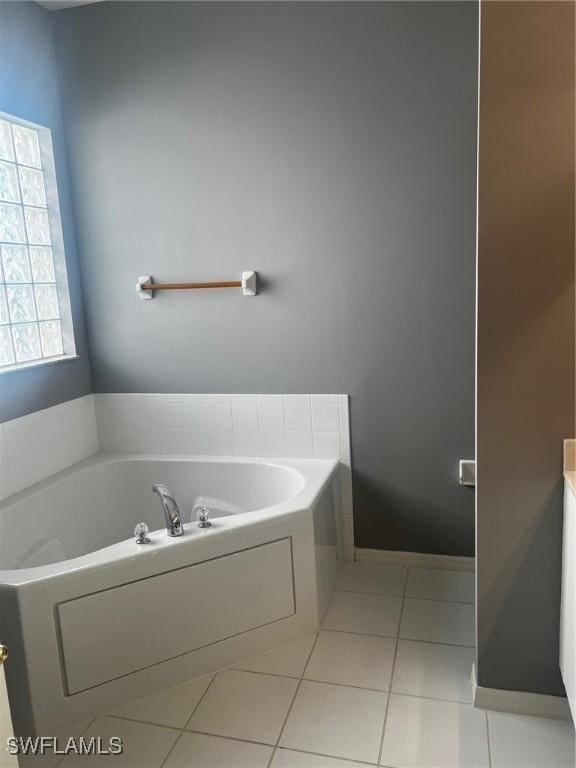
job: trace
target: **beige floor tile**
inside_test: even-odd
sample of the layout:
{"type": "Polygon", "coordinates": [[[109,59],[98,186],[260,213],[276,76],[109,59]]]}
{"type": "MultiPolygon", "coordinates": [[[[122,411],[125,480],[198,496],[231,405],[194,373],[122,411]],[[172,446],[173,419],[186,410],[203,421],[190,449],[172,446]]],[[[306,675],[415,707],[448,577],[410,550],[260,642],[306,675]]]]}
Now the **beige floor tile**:
{"type": "Polygon", "coordinates": [[[252,673],[236,670],[227,670],[218,674],[188,724],[187,729],[211,734],[255,741],[267,744],[275,744],[296,690],[298,681],[290,678],[252,673]]]}
{"type": "Polygon", "coordinates": [[[475,598],[475,577],[473,573],[467,572],[419,568],[412,567],[409,571],[406,594],[407,596],[459,602],[473,603],[475,598]]]}
{"type": "Polygon", "coordinates": [[[111,737],[119,737],[123,744],[123,753],[116,755],[69,755],[64,758],[61,764],[64,768],[88,768],[88,766],[103,768],[159,768],[176,740],[179,731],[173,729],[105,716],[93,722],[84,734],[84,738],[101,737],[103,746],[107,746],[111,737]]]}
{"type": "MultiPolygon", "coordinates": [[[[62,759],[62,755],[54,754],[54,750],[49,750],[45,755],[33,755],[31,754],[18,756],[19,768],[54,768],[62,759]]],[[[92,721],[89,720],[70,726],[55,734],[57,741],[56,750],[63,750],[70,738],[78,739],[86,730],[92,721]]],[[[4,745],[0,745],[0,750],[4,749],[4,745]]],[[[2,765],[0,759],[0,766],[2,765]]]]}
{"type": "Polygon", "coordinates": [[[429,600],[407,598],[405,602],[400,630],[400,638],[469,646],[474,646],[474,606],[459,603],[441,602],[429,600]]]}
{"type": "Polygon", "coordinates": [[[299,678],[303,672],[315,639],[315,635],[309,635],[273,649],[265,653],[242,661],[234,665],[233,669],[265,673],[299,678]]]}
{"type": "Polygon", "coordinates": [[[361,763],[335,758],[281,748],[278,748],[275,753],[274,758],[271,764],[271,768],[362,768],[367,763],[361,763]]]}
{"type": "Polygon", "coordinates": [[[335,591],[333,598],[324,622],[325,629],[357,633],[387,636],[397,636],[402,601],[401,597],[386,596],[339,591],[335,591]]]}
{"type": "Polygon", "coordinates": [[[183,728],[214,676],[210,675],[192,681],[183,685],[168,689],[152,696],[124,706],[115,710],[110,714],[155,724],[183,728]]]}
{"type": "Polygon", "coordinates": [[[266,746],[219,737],[193,733],[183,733],[167,760],[162,768],[266,768],[269,762],[274,747],[266,746]]]}
{"type": "Polygon", "coordinates": [[[320,634],[304,675],[305,679],[383,690],[389,689],[396,640],[391,638],[325,631],[320,634]]]}
{"type": "Polygon", "coordinates": [[[280,741],[280,746],[354,760],[373,762],[377,761],[386,704],[387,694],[379,692],[313,682],[302,681],[280,741]]]}
{"type": "Polygon", "coordinates": [[[403,593],[407,570],[404,566],[364,562],[347,562],[344,566],[338,585],[339,590],[401,596],[403,593]]]}
{"type": "Polygon", "coordinates": [[[473,648],[405,640],[400,640],[395,663],[392,692],[424,697],[443,699],[457,702],[472,703],[472,694],[471,677],[474,654],[473,648]]]}
{"type": "Polygon", "coordinates": [[[572,768],[575,764],[575,737],[572,723],[556,720],[496,712],[488,712],[488,718],[490,745],[493,768],[572,768]]]}
{"type": "Polygon", "coordinates": [[[380,765],[398,768],[489,768],[488,746],[485,713],[468,705],[391,694],[380,765]]]}

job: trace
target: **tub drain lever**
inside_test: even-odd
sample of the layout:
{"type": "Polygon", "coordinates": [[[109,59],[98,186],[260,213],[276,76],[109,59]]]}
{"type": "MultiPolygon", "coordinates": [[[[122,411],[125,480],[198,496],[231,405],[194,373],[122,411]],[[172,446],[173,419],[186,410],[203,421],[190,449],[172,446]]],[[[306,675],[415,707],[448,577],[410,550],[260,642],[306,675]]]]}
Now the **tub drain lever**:
{"type": "Polygon", "coordinates": [[[210,510],[206,507],[200,507],[197,511],[197,523],[199,528],[206,528],[211,526],[212,524],[209,519],[210,510]]]}

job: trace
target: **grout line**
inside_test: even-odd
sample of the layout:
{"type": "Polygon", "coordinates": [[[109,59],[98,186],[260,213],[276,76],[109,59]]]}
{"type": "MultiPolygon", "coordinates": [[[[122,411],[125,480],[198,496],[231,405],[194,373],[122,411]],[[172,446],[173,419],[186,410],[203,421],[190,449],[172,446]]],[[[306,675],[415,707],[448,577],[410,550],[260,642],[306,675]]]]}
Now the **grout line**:
{"type": "MultiPolygon", "coordinates": [[[[80,735],[81,736],[83,736],[89,728],[98,718],[91,718],[87,723],[85,727],[82,731],[80,735]]],[[[62,763],[66,755],[62,755],[57,761],[54,765],[54,768],[58,768],[62,763]]]]}
{"type": "Polygon", "coordinates": [[[105,713],[103,716],[124,721],[131,722],[136,722],[142,724],[161,728],[165,728],[169,730],[181,732],[182,727],[158,723],[147,720],[138,719],[115,714],[113,713],[105,713]]]}
{"type": "Polygon", "coordinates": [[[407,595],[391,592],[379,592],[364,590],[356,590],[339,588],[334,591],[337,592],[343,592],[349,594],[356,594],[369,595],[381,597],[394,597],[412,600],[421,600],[426,601],[462,605],[467,605],[474,606],[474,601],[454,600],[449,600],[441,598],[437,598],[414,595],[407,595]]]}
{"type": "MultiPolygon", "coordinates": [[[[400,639],[400,631],[405,602],[405,597],[407,589],[409,570],[407,568],[404,583],[403,596],[398,624],[395,648],[394,653],[390,677],[390,689],[392,689],[395,667],[400,639]]],[[[382,727],[377,763],[380,765],[382,757],[387,720],[390,706],[391,692],[389,692],[387,698],[382,727]]]]}
{"type": "Polygon", "coordinates": [[[485,718],[486,732],[488,752],[488,762],[489,768],[492,768],[492,760],[491,747],[490,732],[488,714],[485,710],[485,718]]]}
{"type": "Polygon", "coordinates": [[[452,600],[447,600],[440,598],[425,597],[421,596],[410,595],[406,595],[405,599],[410,600],[420,600],[430,602],[435,602],[440,603],[462,605],[466,605],[474,607],[474,601],[452,600]]]}
{"type": "Polygon", "coordinates": [[[297,680],[301,679],[301,676],[292,675],[275,672],[263,672],[255,670],[250,670],[239,668],[234,666],[232,667],[227,667],[222,670],[223,671],[240,672],[248,674],[269,676],[274,677],[279,677],[287,679],[297,680]]]}
{"type": "Polygon", "coordinates": [[[294,747],[280,747],[280,749],[284,749],[307,755],[311,755],[323,757],[328,758],[332,760],[347,761],[357,763],[362,765],[371,766],[377,766],[377,763],[373,763],[359,759],[352,759],[339,756],[331,755],[325,753],[313,752],[312,751],[294,747]]]}
{"type": "Polygon", "coordinates": [[[193,709],[190,715],[183,726],[183,731],[188,726],[193,716],[196,712],[200,706],[203,701],[218,675],[218,672],[215,672],[210,682],[206,688],[204,692],[193,709]]]}
{"type": "MultiPolygon", "coordinates": [[[[275,672],[264,672],[253,670],[240,669],[234,666],[223,668],[214,674],[214,678],[220,672],[229,671],[268,677],[279,677],[284,679],[299,680],[316,683],[381,693],[389,692],[398,695],[429,700],[471,705],[473,701],[466,701],[433,696],[428,696],[392,690],[392,672],[389,688],[377,688],[306,677],[306,673],[310,664],[311,658],[321,632],[333,632],[339,634],[348,634],[357,637],[372,637],[384,640],[397,640],[393,658],[394,664],[397,654],[399,641],[413,643],[421,642],[431,645],[440,645],[451,648],[456,647],[469,648],[469,646],[454,646],[453,644],[414,640],[395,637],[348,632],[336,630],[319,630],[309,653],[302,672],[300,676],[286,674],[275,672]]],[[[125,720],[177,730],[192,730],[187,728],[189,722],[200,703],[199,702],[183,727],[162,724],[117,714],[110,712],[103,715],[125,720]]],[[[206,694],[208,687],[202,697],[206,694]]]]}
{"type": "Polygon", "coordinates": [[[348,630],[339,630],[330,628],[326,628],[321,631],[349,634],[353,634],[365,637],[372,637],[392,639],[398,638],[400,640],[404,640],[412,642],[416,642],[425,643],[433,645],[440,645],[454,647],[467,648],[474,649],[475,645],[467,645],[445,641],[434,641],[417,638],[412,638],[395,635],[381,635],[373,633],[355,632],[348,630]]]}
{"type": "Polygon", "coordinates": [[[168,751],[164,758],[160,763],[159,768],[163,768],[169,758],[182,737],[184,731],[181,730],[175,740],[171,747],[168,751]]]}
{"type": "Polygon", "coordinates": [[[284,731],[295,701],[302,683],[304,674],[307,668],[317,643],[319,635],[319,632],[317,632],[302,671],[289,707],[280,730],[271,755],[266,768],[270,768],[284,731]]]}
{"type": "MultiPolygon", "coordinates": [[[[202,695],[194,707],[190,715],[185,724],[184,728],[185,728],[203,700],[215,679],[217,675],[216,672],[212,678],[202,695]]],[[[159,768],[163,768],[172,753],[181,739],[185,731],[181,729],[179,734],[175,740],[173,744],[160,764],[159,768]]]]}
{"type": "Polygon", "coordinates": [[[248,744],[253,744],[270,748],[274,747],[273,743],[260,741],[252,739],[248,739],[244,737],[224,735],[220,733],[206,731],[195,729],[184,729],[182,733],[196,734],[216,738],[224,739],[232,741],[236,741],[248,744]]]}

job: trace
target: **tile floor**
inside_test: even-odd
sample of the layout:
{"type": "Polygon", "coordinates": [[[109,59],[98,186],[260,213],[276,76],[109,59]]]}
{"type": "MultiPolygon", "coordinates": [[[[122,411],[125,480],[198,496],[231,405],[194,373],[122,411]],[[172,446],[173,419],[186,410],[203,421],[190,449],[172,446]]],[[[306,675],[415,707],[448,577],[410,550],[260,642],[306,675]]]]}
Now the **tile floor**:
{"type": "Polygon", "coordinates": [[[127,706],[73,729],[75,735],[120,736],[126,748],[122,756],[80,758],[73,756],[24,762],[22,766],[39,765],[45,768],[82,766],[148,768],[339,768],[370,765],[397,768],[569,768],[574,765],[574,733],[570,723],[473,709],[470,679],[473,656],[473,579],[472,574],[366,563],[348,563],[345,568],[321,632],[239,663],[231,668],[127,706]]]}

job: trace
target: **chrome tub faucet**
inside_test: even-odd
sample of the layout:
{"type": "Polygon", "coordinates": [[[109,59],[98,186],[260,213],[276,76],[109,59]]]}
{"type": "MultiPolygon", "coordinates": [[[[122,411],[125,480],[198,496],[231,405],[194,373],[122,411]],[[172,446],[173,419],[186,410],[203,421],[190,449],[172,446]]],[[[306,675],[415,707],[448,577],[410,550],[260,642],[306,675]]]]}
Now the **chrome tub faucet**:
{"type": "Polygon", "coordinates": [[[164,513],[167,532],[169,536],[181,536],[184,532],[183,525],[179,509],[175,499],[169,489],[165,484],[154,484],[152,488],[153,493],[157,494],[161,502],[164,513]]]}

